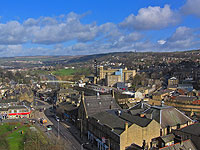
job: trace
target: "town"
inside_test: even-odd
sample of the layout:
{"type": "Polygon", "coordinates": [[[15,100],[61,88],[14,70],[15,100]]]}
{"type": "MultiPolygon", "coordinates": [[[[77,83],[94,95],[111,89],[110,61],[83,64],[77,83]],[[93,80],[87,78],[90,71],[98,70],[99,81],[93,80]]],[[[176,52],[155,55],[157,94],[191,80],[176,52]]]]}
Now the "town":
{"type": "Polygon", "coordinates": [[[6,147],[13,147],[12,142],[5,139],[16,138],[14,149],[41,150],[108,150],[151,150],[156,149],[168,150],[172,149],[195,150],[200,149],[200,122],[200,58],[199,60],[200,50],[193,51],[166,53],[141,53],[137,52],[115,53],[101,55],[81,56],[68,60],[68,63],[58,58],[53,58],[51,63],[48,59],[48,64],[44,65],[45,61],[41,60],[35,62],[31,59],[17,58],[15,62],[13,57],[6,66],[2,66],[0,72],[0,121],[1,119],[0,134],[2,143],[0,149],[6,149],[6,147]],[[22,63],[17,66],[16,63],[22,63]],[[16,136],[20,136],[20,140],[16,136]]]}

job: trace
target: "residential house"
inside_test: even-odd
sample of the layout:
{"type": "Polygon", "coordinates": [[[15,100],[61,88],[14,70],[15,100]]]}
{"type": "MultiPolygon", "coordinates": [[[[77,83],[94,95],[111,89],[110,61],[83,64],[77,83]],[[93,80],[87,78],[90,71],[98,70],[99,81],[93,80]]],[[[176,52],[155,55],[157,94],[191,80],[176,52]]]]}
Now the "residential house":
{"type": "Polygon", "coordinates": [[[79,94],[78,91],[74,90],[70,88],[66,88],[68,89],[60,89],[57,93],[57,99],[56,103],[58,104],[62,102],[71,102],[70,96],[72,95],[76,95],[79,94]]]}
{"type": "Polygon", "coordinates": [[[195,123],[190,125],[189,125],[185,127],[175,130],[171,131],[178,137],[180,138],[176,140],[180,141],[182,140],[186,140],[190,139],[196,147],[198,149],[200,149],[200,123],[195,123]]]}
{"type": "Polygon", "coordinates": [[[16,99],[1,99],[0,102],[0,108],[8,108],[10,106],[14,106],[18,105],[19,101],[16,99]]]}
{"type": "Polygon", "coordinates": [[[152,139],[152,147],[163,148],[161,147],[169,146],[173,144],[174,144],[175,135],[173,134],[167,134],[169,135],[161,136],[160,136],[156,138],[152,139]]]}
{"type": "Polygon", "coordinates": [[[180,143],[172,144],[172,145],[161,148],[158,150],[198,150],[194,145],[190,139],[189,139],[185,141],[181,141],[180,143]]]}

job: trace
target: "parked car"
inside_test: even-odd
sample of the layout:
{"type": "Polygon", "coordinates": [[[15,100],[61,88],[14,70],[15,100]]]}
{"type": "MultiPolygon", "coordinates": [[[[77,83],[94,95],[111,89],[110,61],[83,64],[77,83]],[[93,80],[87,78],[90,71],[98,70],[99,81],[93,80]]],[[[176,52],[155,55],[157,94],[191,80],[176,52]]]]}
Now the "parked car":
{"type": "Polygon", "coordinates": [[[52,130],[52,126],[51,125],[47,125],[47,127],[46,125],[47,131],[51,131],[52,130]]]}

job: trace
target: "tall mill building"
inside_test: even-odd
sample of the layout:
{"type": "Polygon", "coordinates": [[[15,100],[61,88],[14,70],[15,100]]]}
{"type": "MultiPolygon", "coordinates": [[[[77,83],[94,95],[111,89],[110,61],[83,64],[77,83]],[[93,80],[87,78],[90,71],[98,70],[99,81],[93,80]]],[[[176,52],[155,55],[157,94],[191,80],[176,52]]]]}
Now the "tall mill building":
{"type": "Polygon", "coordinates": [[[103,66],[100,66],[99,71],[99,79],[100,81],[104,80],[105,85],[109,86],[113,86],[118,82],[126,82],[131,78],[133,78],[136,74],[136,70],[127,70],[127,68],[123,69],[110,69],[104,70],[103,66]]]}

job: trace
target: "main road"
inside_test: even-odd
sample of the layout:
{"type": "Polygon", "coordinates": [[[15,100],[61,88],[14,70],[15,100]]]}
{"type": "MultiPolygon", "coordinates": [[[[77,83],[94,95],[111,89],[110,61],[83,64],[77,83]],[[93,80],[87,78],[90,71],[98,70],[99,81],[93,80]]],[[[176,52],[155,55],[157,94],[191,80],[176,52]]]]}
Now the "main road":
{"type": "Polygon", "coordinates": [[[58,138],[62,138],[66,143],[67,147],[71,148],[69,149],[72,150],[83,150],[82,146],[81,145],[75,138],[71,133],[68,128],[70,128],[70,126],[68,126],[62,122],[59,121],[59,122],[55,120],[54,116],[53,118],[53,113],[51,113],[49,109],[44,110],[45,114],[48,118],[53,124],[53,128],[54,132],[58,138]]]}

